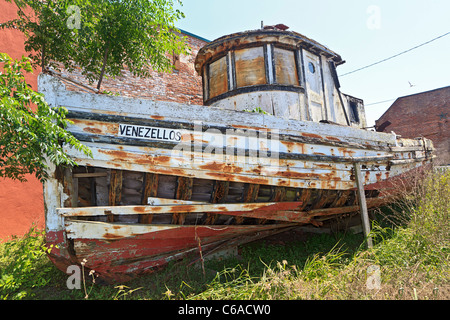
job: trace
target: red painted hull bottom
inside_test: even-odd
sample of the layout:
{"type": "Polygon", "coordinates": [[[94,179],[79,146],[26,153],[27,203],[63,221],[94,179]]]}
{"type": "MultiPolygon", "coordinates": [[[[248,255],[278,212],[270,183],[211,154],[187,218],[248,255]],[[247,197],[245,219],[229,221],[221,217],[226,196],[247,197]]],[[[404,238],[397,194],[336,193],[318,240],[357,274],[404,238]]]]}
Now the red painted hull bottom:
{"type": "Polygon", "coordinates": [[[194,263],[217,251],[266,237],[289,229],[296,226],[296,224],[279,224],[275,225],[245,226],[182,226],[170,229],[118,240],[106,241],[94,239],[71,239],[72,248],[62,247],[64,241],[62,233],[47,234],[48,244],[58,245],[57,249],[53,249],[49,256],[52,261],[61,271],[66,272],[69,265],[79,265],[85,260],[86,271],[94,270],[97,276],[107,281],[127,281],[139,275],[152,272],[165,266],[170,262],[190,257],[194,263]]]}
{"type": "MultiPolygon", "coordinates": [[[[156,227],[156,231],[120,238],[113,237],[100,239],[78,238],[75,234],[68,239],[66,232],[47,233],[47,243],[54,246],[49,257],[59,269],[65,273],[69,265],[80,265],[84,260],[86,270],[94,270],[97,275],[107,281],[126,281],[142,274],[152,272],[165,266],[171,261],[176,261],[188,257],[196,261],[218,251],[253,241],[303,225],[312,223],[319,227],[322,223],[311,219],[312,214],[316,217],[329,217],[358,212],[359,206],[313,210],[308,212],[297,212],[297,222],[283,222],[251,225],[160,225],[156,227]]],[[[385,203],[386,199],[371,199],[368,203],[369,208],[377,207],[385,203]]],[[[121,228],[117,224],[104,224],[111,228],[121,228]]],[[[284,207],[294,205],[291,203],[280,203],[279,205],[284,207]]],[[[288,216],[293,219],[295,214],[292,210],[288,216]]],[[[282,211],[284,215],[283,219],[286,219],[286,211],[282,211]]]]}

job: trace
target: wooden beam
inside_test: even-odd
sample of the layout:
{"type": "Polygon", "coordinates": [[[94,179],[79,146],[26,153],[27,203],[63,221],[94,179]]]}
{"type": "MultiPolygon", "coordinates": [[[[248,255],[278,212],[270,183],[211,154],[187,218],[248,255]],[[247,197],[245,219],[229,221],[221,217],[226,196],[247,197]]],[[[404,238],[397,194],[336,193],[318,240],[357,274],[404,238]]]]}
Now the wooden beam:
{"type": "Polygon", "coordinates": [[[107,172],[96,172],[98,173],[92,172],[94,173],[75,173],[73,174],[73,178],[92,178],[101,177],[105,177],[107,176],[107,172]]]}
{"type": "MultiPolygon", "coordinates": [[[[297,211],[301,203],[297,202],[281,202],[279,203],[218,204],[181,204],[157,206],[139,206],[107,207],[60,208],[57,211],[65,217],[102,216],[110,217],[119,215],[124,216],[133,215],[164,214],[172,216],[177,213],[185,215],[201,213],[210,213],[218,216],[223,215],[236,217],[255,218],[260,218],[270,220],[276,220],[285,222],[308,223],[311,221],[310,212],[299,212],[297,211]]],[[[313,214],[324,216],[327,212],[313,212],[313,214]]]]}
{"type": "Polygon", "coordinates": [[[324,208],[329,204],[333,202],[337,196],[337,191],[335,190],[321,190],[320,195],[317,201],[313,207],[313,209],[317,209],[324,208]]]}
{"type": "MultiPolygon", "coordinates": [[[[295,222],[303,222],[314,218],[360,211],[360,206],[353,206],[337,208],[330,208],[305,211],[301,211],[302,202],[280,202],[278,203],[248,203],[244,204],[240,203],[232,204],[184,204],[145,206],[127,206],[105,207],[62,208],[57,208],[57,214],[67,217],[85,217],[92,216],[127,215],[166,214],[181,213],[194,214],[208,212],[227,215],[242,216],[253,218],[263,217],[269,220],[275,220],[295,222]]],[[[376,207],[384,204],[389,201],[389,198],[376,198],[367,200],[369,207],[376,207]]]]}
{"type": "Polygon", "coordinates": [[[205,204],[201,203],[196,205],[189,202],[188,204],[176,203],[172,205],[168,204],[143,206],[125,206],[103,207],[91,207],[69,208],[58,208],[57,212],[65,217],[104,216],[108,214],[121,215],[163,214],[170,214],[176,212],[190,213],[213,212],[225,214],[228,212],[239,212],[252,211],[263,208],[267,208],[267,211],[271,211],[274,207],[279,208],[280,206],[285,210],[298,212],[298,208],[301,207],[301,202],[269,203],[250,203],[244,204],[240,203],[230,204],[205,204]]]}
{"type": "Polygon", "coordinates": [[[68,197],[64,202],[64,206],[67,207],[72,207],[74,208],[78,206],[78,178],[77,178],[73,175],[72,174],[72,168],[67,168],[65,169],[64,170],[64,183],[63,185],[64,189],[64,193],[69,196],[68,197]]]}
{"type": "Polygon", "coordinates": [[[246,184],[244,187],[243,198],[243,202],[246,203],[251,203],[256,201],[257,200],[260,187],[260,185],[258,184],[246,184]]]}
{"type": "MultiPolygon", "coordinates": [[[[244,188],[243,197],[242,201],[245,203],[252,203],[256,201],[258,197],[260,186],[259,184],[245,184],[244,188]]],[[[244,217],[235,217],[234,222],[236,224],[241,224],[245,221],[244,217]]]]}
{"type": "MultiPolygon", "coordinates": [[[[213,191],[211,197],[211,203],[216,204],[225,202],[228,195],[229,189],[229,181],[220,181],[216,180],[214,184],[213,191]]],[[[214,224],[218,217],[218,215],[216,214],[211,213],[207,213],[206,216],[205,224],[214,224]]]]}
{"type": "MultiPolygon", "coordinates": [[[[110,182],[109,193],[109,206],[116,206],[120,203],[122,195],[123,179],[123,172],[120,170],[111,170],[110,182]]],[[[108,222],[114,222],[114,218],[113,215],[108,215],[108,222]]]]}
{"type": "MultiPolygon", "coordinates": [[[[178,246],[189,246],[188,241],[194,240],[190,235],[197,231],[201,234],[206,234],[206,238],[208,242],[213,241],[213,242],[226,240],[239,242],[241,237],[245,236],[256,237],[260,236],[264,231],[272,232],[276,229],[284,230],[287,228],[296,226],[293,224],[286,224],[262,226],[253,225],[237,226],[227,226],[226,229],[217,231],[209,228],[209,226],[195,226],[157,225],[119,224],[121,223],[110,224],[102,222],[82,221],[67,221],[66,225],[67,239],[96,239],[109,241],[132,237],[141,236],[141,245],[156,241],[157,242],[156,249],[160,248],[161,253],[168,248],[165,246],[173,246],[174,242],[178,242],[178,246]],[[151,233],[163,232],[167,231],[178,236],[172,239],[170,244],[165,243],[165,239],[161,239],[151,233]],[[142,241],[143,237],[147,241],[142,241]]],[[[176,255],[180,252],[176,250],[170,254],[176,255]]],[[[135,246],[139,246],[139,241],[137,241],[135,246]]],[[[194,244],[194,250],[198,250],[194,244]]],[[[203,249],[205,244],[202,244],[203,249]]]]}
{"type": "Polygon", "coordinates": [[[277,186],[272,188],[272,194],[270,199],[268,200],[271,202],[281,202],[285,201],[286,192],[286,188],[277,186]]]}
{"type": "Polygon", "coordinates": [[[353,191],[349,190],[339,190],[337,194],[337,197],[331,205],[330,207],[342,207],[347,201],[350,195],[353,191]]]}
{"type": "Polygon", "coordinates": [[[149,197],[148,200],[148,205],[153,206],[161,206],[182,205],[188,205],[209,204],[208,202],[196,201],[185,200],[171,199],[149,197]]]}
{"type": "Polygon", "coordinates": [[[177,180],[177,186],[175,198],[179,200],[190,200],[192,196],[193,186],[193,178],[182,177],[178,177],[177,180]]]}
{"type": "Polygon", "coordinates": [[[357,189],[358,200],[360,208],[364,235],[367,240],[367,244],[368,248],[373,248],[373,243],[372,239],[370,236],[370,223],[367,206],[364,187],[363,182],[361,171],[361,167],[360,163],[355,162],[354,165],[355,174],[357,189]]]}
{"type": "MultiPolygon", "coordinates": [[[[157,174],[149,173],[145,173],[144,175],[143,186],[143,191],[142,195],[141,204],[146,205],[148,204],[148,199],[152,197],[157,197],[159,179],[159,175],[157,174]]],[[[142,224],[151,224],[153,219],[153,215],[143,215],[139,217],[139,222],[142,224]]]]}
{"type": "Polygon", "coordinates": [[[301,189],[301,194],[298,199],[295,200],[304,203],[300,209],[300,210],[304,210],[308,204],[311,196],[311,189],[301,189]]]}
{"type": "MultiPolygon", "coordinates": [[[[192,198],[193,184],[194,179],[192,178],[182,177],[178,177],[177,180],[177,184],[176,189],[175,198],[179,200],[189,200],[192,198]]],[[[184,225],[186,214],[184,213],[174,213],[172,219],[172,224],[184,225]]]]}

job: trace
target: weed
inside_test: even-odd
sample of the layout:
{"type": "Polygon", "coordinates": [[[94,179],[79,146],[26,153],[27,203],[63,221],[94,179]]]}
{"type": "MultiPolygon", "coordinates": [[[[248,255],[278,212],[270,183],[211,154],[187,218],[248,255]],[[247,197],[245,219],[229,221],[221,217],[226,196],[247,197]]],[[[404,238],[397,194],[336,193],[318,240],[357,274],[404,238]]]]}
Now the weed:
{"type": "Polygon", "coordinates": [[[38,231],[33,226],[27,234],[20,238],[15,237],[11,240],[0,245],[0,299],[8,299],[19,300],[28,297],[33,289],[44,287],[50,282],[50,272],[55,269],[49,262],[47,258],[47,253],[49,249],[45,247],[43,233],[38,231]]]}

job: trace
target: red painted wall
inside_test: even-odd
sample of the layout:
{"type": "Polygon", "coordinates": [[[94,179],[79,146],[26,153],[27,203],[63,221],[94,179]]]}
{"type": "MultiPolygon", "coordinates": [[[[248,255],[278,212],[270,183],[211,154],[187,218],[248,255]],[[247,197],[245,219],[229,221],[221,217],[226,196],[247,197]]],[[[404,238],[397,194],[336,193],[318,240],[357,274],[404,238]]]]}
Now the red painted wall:
{"type": "MultiPolygon", "coordinates": [[[[20,236],[26,233],[34,223],[40,229],[44,229],[44,217],[43,188],[41,183],[33,176],[27,176],[28,182],[23,183],[9,179],[4,179],[0,178],[0,241],[5,240],[14,235],[20,236]]],[[[19,31],[5,29],[0,31],[0,51],[8,54],[14,59],[20,59],[22,55],[26,55],[24,47],[24,37],[19,31]]],[[[12,19],[16,17],[16,8],[13,4],[0,0],[0,22],[4,22],[12,19]]],[[[35,70],[33,74],[26,74],[26,81],[32,86],[34,90],[37,90],[37,76],[41,70],[35,70]]]]}

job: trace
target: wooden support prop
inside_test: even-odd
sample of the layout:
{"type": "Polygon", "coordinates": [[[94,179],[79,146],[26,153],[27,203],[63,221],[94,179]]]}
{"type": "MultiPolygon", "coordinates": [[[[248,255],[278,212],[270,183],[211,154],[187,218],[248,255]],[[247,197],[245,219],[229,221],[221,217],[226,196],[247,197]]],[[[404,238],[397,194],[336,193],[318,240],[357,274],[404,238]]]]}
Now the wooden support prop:
{"type": "MultiPolygon", "coordinates": [[[[182,177],[178,177],[177,182],[175,198],[179,200],[190,200],[192,197],[193,185],[194,179],[192,178],[182,177]]],[[[185,213],[174,213],[172,219],[172,224],[176,224],[183,225],[185,221],[186,215],[185,213]]]]}
{"type": "Polygon", "coordinates": [[[372,238],[369,236],[370,232],[370,223],[367,206],[364,187],[361,172],[361,168],[360,163],[356,162],[354,165],[355,173],[357,188],[358,200],[360,208],[362,220],[362,224],[365,238],[367,239],[367,244],[368,248],[372,248],[373,246],[372,238]]]}
{"type": "MultiPolygon", "coordinates": [[[[155,197],[157,197],[159,179],[159,175],[157,174],[149,173],[145,173],[144,176],[143,187],[143,191],[142,195],[141,204],[146,205],[148,204],[148,198],[155,197]]],[[[139,222],[142,224],[151,224],[153,219],[153,215],[143,215],[139,217],[139,222]]]]}
{"type": "MultiPolygon", "coordinates": [[[[123,181],[123,172],[120,170],[111,170],[110,184],[109,191],[109,206],[116,206],[120,203],[122,195],[123,181]]],[[[113,215],[108,215],[108,222],[114,222],[114,218],[113,215]]]]}

